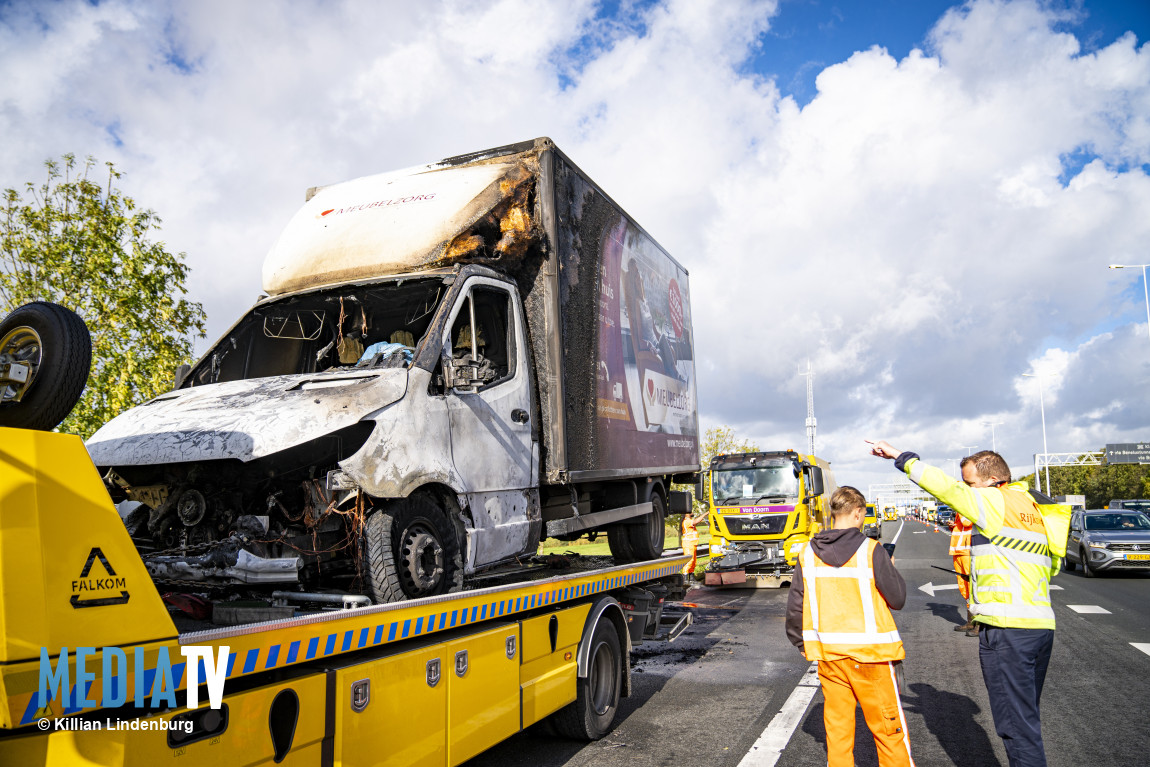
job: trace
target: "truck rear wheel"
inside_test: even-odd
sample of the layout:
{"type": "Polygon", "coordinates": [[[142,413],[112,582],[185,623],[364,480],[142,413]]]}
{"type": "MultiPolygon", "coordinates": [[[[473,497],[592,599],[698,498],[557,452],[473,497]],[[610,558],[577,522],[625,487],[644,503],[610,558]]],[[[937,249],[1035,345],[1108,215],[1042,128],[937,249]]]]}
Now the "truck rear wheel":
{"type": "Polygon", "coordinates": [[[622,688],[623,659],[618,635],[611,621],[605,617],[597,623],[591,638],[587,677],[577,679],[577,696],[575,701],[552,715],[552,722],[555,728],[562,736],[577,740],[591,741],[600,739],[610,731],[616,714],[622,688]]]}
{"type": "Polygon", "coordinates": [[[606,529],[610,551],[616,564],[627,564],[636,561],[635,555],[631,548],[627,525],[615,524],[606,529]]]}
{"type": "Polygon", "coordinates": [[[461,549],[453,526],[445,511],[426,497],[414,496],[397,503],[389,508],[376,511],[369,516],[364,528],[364,548],[367,562],[366,575],[369,594],[377,604],[438,595],[461,589],[463,570],[461,549]]]}
{"type": "Polygon", "coordinates": [[[18,368],[27,379],[20,383],[0,384],[0,425],[40,430],[51,430],[64,420],[80,397],[88,378],[91,362],[91,338],[85,322],[74,312],[58,304],[39,301],[19,306],[0,322],[0,365],[9,366],[9,374],[18,368]]]}
{"type": "Polygon", "coordinates": [[[630,549],[636,561],[645,561],[660,558],[664,549],[665,537],[665,505],[662,494],[657,491],[651,494],[652,511],[640,519],[642,523],[629,525],[623,528],[628,534],[630,549]]]}

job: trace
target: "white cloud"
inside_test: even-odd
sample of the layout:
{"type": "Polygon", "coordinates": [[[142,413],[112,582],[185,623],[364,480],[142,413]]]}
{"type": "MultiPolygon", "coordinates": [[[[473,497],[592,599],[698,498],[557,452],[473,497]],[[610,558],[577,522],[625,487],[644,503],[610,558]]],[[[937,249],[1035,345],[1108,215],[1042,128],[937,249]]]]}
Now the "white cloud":
{"type": "Polygon", "coordinates": [[[161,214],[168,247],[189,254],[193,296],[208,308],[212,336],[220,333],[255,299],[262,257],[310,186],[429,161],[453,154],[548,134],[691,270],[702,413],[708,423],[731,423],[766,448],[804,445],[804,388],[795,368],[808,357],[814,362],[821,445],[845,482],[888,476],[865,456],[861,438],[887,436],[941,462],[962,445],[990,442],[986,420],[1003,421],[996,439],[1010,460],[1024,466],[1041,441],[1036,407],[1019,374],[1055,361],[1063,375],[1046,405],[1051,450],[1089,448],[1120,438],[1150,438],[1150,414],[1137,397],[1145,388],[1147,351],[1131,324],[1143,316],[1129,274],[1105,271],[1109,261],[1144,261],[1150,214],[1150,52],[1129,34],[1087,55],[1048,6],[980,0],[948,12],[928,35],[928,48],[897,60],[880,46],[859,52],[819,73],[816,97],[802,109],[769,79],[744,70],[778,9],[775,1],[625,3],[618,17],[600,18],[599,4],[497,0],[473,3],[8,3],[0,13],[0,185],[42,177],[41,161],[68,151],[116,161],[128,191],[161,214]]]}

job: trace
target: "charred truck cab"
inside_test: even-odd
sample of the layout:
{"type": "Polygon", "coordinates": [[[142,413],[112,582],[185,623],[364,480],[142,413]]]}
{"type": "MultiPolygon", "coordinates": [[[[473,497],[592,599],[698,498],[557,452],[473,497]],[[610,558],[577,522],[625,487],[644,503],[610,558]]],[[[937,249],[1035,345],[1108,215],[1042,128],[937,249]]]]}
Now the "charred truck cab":
{"type": "Polygon", "coordinates": [[[547,138],[312,190],[264,261],[262,298],[193,367],[178,371],[175,389],[113,419],[86,443],[154,580],[253,591],[362,594],[379,604],[459,590],[465,578],[534,553],[542,538],[606,534],[617,562],[650,560],[662,554],[665,515],[689,510],[689,494],[671,491],[671,482],[695,482],[699,465],[692,332],[687,272],[547,138]]]}
{"type": "Polygon", "coordinates": [[[705,576],[707,585],[776,588],[789,583],[800,551],[810,538],[830,521],[829,500],[836,487],[829,463],[814,456],[807,456],[789,451],[753,452],[715,456],[696,488],[697,498],[708,503],[711,534],[710,557],[705,576]]]}

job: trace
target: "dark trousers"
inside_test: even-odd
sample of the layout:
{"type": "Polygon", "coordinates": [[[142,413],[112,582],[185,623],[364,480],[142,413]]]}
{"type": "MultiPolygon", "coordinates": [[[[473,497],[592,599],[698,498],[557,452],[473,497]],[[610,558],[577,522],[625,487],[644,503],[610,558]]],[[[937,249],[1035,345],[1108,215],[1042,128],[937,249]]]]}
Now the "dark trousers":
{"type": "Polygon", "coordinates": [[[988,693],[996,732],[1003,740],[1010,767],[1046,767],[1046,761],[1041,731],[1039,702],[1052,651],[1054,630],[1043,629],[999,628],[983,624],[980,628],[979,654],[981,667],[988,693]]]}

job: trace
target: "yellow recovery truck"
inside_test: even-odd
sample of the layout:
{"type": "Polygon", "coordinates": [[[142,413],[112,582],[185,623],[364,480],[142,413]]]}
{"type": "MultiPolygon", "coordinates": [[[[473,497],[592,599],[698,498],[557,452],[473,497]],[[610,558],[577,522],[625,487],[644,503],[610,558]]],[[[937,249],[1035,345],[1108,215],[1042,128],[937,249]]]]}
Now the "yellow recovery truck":
{"type": "Polygon", "coordinates": [[[0,428],[0,765],[77,764],[126,765],[187,764],[456,765],[548,716],[562,734],[594,740],[610,729],[620,697],[630,694],[628,655],[632,643],[659,633],[671,638],[691,621],[685,612],[669,632],[662,605],[682,587],[680,556],[371,607],[294,610],[289,618],[223,628],[169,613],[79,437],[22,429],[0,428]],[[222,689],[213,694],[211,677],[222,679],[222,689]]]}
{"type": "Polygon", "coordinates": [[[696,497],[709,503],[711,538],[705,581],[708,586],[727,586],[777,588],[790,582],[799,551],[829,518],[829,500],[836,487],[829,462],[791,450],[741,453],[715,456],[696,488],[696,497]]]}

